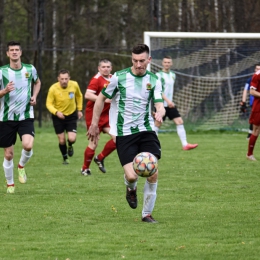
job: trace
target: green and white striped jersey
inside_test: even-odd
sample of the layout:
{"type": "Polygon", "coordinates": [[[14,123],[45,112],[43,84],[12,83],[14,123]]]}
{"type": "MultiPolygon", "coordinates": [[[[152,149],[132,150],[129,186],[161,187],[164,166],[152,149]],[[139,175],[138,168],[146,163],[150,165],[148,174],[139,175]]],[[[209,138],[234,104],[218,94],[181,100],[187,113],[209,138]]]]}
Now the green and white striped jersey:
{"type": "MultiPolygon", "coordinates": [[[[163,92],[168,99],[172,101],[173,99],[174,87],[176,76],[176,74],[172,71],[168,72],[160,71],[155,74],[162,80],[163,88],[163,92]]],[[[166,107],[168,106],[166,101],[164,101],[164,106],[166,107]]]]}
{"type": "Polygon", "coordinates": [[[30,118],[34,118],[33,106],[30,105],[31,91],[31,83],[37,81],[38,77],[37,72],[34,66],[30,64],[26,64],[22,63],[22,68],[18,70],[14,70],[7,65],[0,67],[0,90],[4,89],[8,83],[13,80],[15,89],[7,94],[0,98],[0,121],[19,121],[30,118]]]}
{"type": "Polygon", "coordinates": [[[110,133],[116,136],[124,136],[137,133],[144,131],[152,131],[154,126],[154,120],[151,114],[151,99],[154,103],[163,102],[162,95],[162,89],[161,82],[156,75],[148,71],[142,76],[137,76],[132,73],[130,67],[114,73],[109,84],[103,88],[102,92],[107,98],[112,99],[109,115],[110,133]]]}

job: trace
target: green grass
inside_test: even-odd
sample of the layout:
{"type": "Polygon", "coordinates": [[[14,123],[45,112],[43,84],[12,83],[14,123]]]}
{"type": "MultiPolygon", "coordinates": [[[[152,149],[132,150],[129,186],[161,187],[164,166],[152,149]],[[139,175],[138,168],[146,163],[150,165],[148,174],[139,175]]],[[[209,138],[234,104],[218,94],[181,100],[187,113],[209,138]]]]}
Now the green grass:
{"type": "MultiPolygon", "coordinates": [[[[191,151],[183,151],[176,132],[158,134],[162,147],[162,158],[159,163],[159,181],[156,204],[153,215],[159,224],[141,223],[143,178],[139,178],[138,187],[139,207],[132,211],[125,199],[125,187],[123,179],[123,172],[115,151],[105,162],[107,173],[103,175],[92,162],[92,176],[80,176],[84,150],[87,144],[84,127],[79,129],[74,155],[70,160],[70,165],[63,165],[56,136],[51,126],[36,130],[34,154],[26,168],[28,175],[28,183],[20,184],[15,170],[16,194],[6,194],[5,179],[2,169],[0,176],[1,215],[0,234],[0,259],[56,259],[60,260],[95,259],[132,259],[137,260],[152,259],[199,259],[259,259],[260,251],[260,179],[259,162],[247,161],[245,157],[247,149],[246,133],[224,132],[207,132],[187,133],[188,141],[192,143],[198,142],[200,147],[191,151]]],[[[21,145],[18,139],[15,149],[14,165],[17,165],[21,150],[21,145]]],[[[97,152],[99,152],[108,138],[103,134],[97,152]]],[[[260,151],[258,143],[255,149],[255,157],[260,160],[260,151]]]]}

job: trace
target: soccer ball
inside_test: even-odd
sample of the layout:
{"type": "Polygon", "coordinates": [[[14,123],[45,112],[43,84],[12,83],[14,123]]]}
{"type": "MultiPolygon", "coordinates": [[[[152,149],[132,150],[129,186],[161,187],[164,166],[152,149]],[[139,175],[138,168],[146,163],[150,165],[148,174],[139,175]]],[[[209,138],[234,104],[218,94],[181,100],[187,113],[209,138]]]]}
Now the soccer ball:
{"type": "Polygon", "coordinates": [[[151,153],[147,152],[142,152],[138,154],[137,154],[134,159],[133,162],[133,168],[137,175],[141,176],[142,177],[149,177],[156,173],[158,166],[158,161],[156,157],[151,153]]]}

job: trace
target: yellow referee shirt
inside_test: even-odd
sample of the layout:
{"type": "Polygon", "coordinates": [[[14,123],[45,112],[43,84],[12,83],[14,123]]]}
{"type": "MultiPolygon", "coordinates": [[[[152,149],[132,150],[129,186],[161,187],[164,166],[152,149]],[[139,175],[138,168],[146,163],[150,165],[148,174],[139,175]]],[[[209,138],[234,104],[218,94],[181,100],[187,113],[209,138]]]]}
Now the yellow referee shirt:
{"type": "Polygon", "coordinates": [[[56,83],[51,86],[48,92],[46,103],[46,107],[51,113],[55,115],[57,111],[63,112],[62,113],[66,116],[71,115],[75,110],[82,111],[83,105],[83,96],[79,87],[78,83],[75,81],[69,80],[68,85],[65,89],[61,87],[59,82],[56,83]]]}

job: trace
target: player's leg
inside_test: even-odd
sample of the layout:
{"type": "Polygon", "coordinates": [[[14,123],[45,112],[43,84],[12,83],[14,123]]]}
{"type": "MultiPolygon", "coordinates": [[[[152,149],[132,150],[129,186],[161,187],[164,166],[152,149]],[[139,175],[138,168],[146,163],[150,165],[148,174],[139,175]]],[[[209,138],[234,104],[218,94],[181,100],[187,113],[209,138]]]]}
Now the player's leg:
{"type": "Polygon", "coordinates": [[[88,146],[86,148],[84,152],[84,159],[83,164],[81,170],[81,174],[85,176],[91,175],[90,165],[92,161],[95,154],[95,151],[97,147],[98,143],[99,142],[94,143],[93,141],[89,140],[88,142],[88,146]]]}
{"type": "Polygon", "coordinates": [[[22,147],[23,147],[18,165],[18,171],[19,179],[20,183],[26,183],[27,179],[27,176],[24,168],[26,164],[29,160],[33,154],[34,133],[34,124],[32,119],[27,119],[29,120],[24,120],[19,122],[19,124],[18,133],[22,142],[22,147]]]}
{"type": "Polygon", "coordinates": [[[179,113],[179,112],[176,107],[174,107],[169,109],[169,117],[176,125],[176,127],[177,133],[179,137],[182,144],[182,149],[185,150],[190,150],[195,148],[199,145],[197,144],[189,144],[187,141],[186,132],[184,126],[183,121],[179,113]]]}
{"type": "Polygon", "coordinates": [[[94,162],[98,165],[99,169],[104,173],[106,173],[106,170],[104,164],[104,159],[113,152],[116,148],[116,140],[115,136],[114,136],[110,134],[109,133],[110,127],[104,127],[103,130],[103,132],[109,134],[111,136],[111,139],[107,142],[103,148],[103,150],[94,158],[94,162]]]}
{"type": "MultiPolygon", "coordinates": [[[[158,169],[157,172],[153,175],[147,178],[144,185],[143,196],[142,222],[143,221],[145,222],[156,223],[157,221],[153,219],[152,214],[155,204],[157,195],[158,171],[158,169]]],[[[157,136],[152,132],[143,132],[139,148],[140,151],[145,151],[149,152],[153,154],[157,157],[158,161],[161,157],[161,148],[160,143],[157,136]]]]}
{"type": "Polygon", "coordinates": [[[67,149],[68,156],[72,157],[74,153],[73,145],[76,141],[77,129],[77,119],[78,121],[77,111],[75,111],[75,112],[68,116],[65,116],[65,129],[67,133],[68,137],[67,141],[68,145],[68,151],[67,149]]]}
{"type": "Polygon", "coordinates": [[[121,164],[124,170],[124,182],[126,186],[126,199],[130,207],[133,209],[137,208],[138,203],[137,196],[137,187],[138,175],[134,172],[132,162],[135,156],[139,153],[138,146],[138,140],[140,140],[140,133],[138,134],[123,136],[117,136],[116,139],[116,144],[118,156],[121,164]]]}
{"type": "Polygon", "coordinates": [[[249,128],[247,138],[248,141],[252,133],[253,129],[253,125],[251,124],[250,123],[249,128]]]}
{"type": "Polygon", "coordinates": [[[69,162],[68,158],[66,141],[65,130],[65,125],[66,127],[65,121],[61,119],[56,116],[52,115],[53,125],[54,129],[58,139],[59,149],[63,159],[63,164],[68,164],[69,162]]]}
{"type": "Polygon", "coordinates": [[[7,186],[7,193],[14,193],[15,189],[14,184],[14,178],[13,173],[14,163],[13,165],[14,150],[13,146],[16,142],[17,132],[17,122],[0,122],[0,147],[5,149],[4,150],[4,155],[3,168],[5,175],[7,186]]]}
{"type": "Polygon", "coordinates": [[[256,160],[253,154],[254,148],[259,135],[260,130],[260,126],[254,125],[253,126],[253,130],[249,140],[248,147],[248,151],[246,156],[248,160],[256,161],[256,160]]]}

